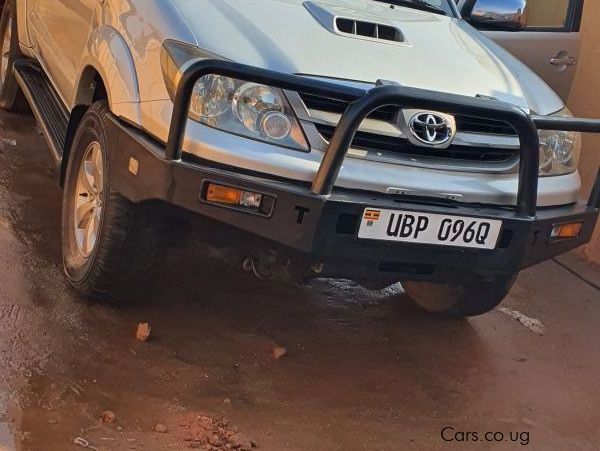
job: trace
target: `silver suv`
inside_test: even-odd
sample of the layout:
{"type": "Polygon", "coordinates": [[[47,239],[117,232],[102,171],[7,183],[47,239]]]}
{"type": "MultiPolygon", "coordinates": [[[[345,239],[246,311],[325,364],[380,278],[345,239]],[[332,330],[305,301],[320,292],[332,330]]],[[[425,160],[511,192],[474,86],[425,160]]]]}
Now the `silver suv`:
{"type": "MultiPolygon", "coordinates": [[[[519,270],[580,245],[590,240],[598,215],[600,178],[588,203],[579,203],[580,179],[577,170],[582,131],[599,131],[598,122],[572,118],[559,96],[525,65],[461,18],[461,14],[496,39],[520,36],[532,17],[527,0],[469,0],[457,5],[450,0],[5,0],[1,19],[2,57],[0,76],[0,107],[19,110],[26,100],[39,122],[59,166],[63,188],[63,258],[66,275],[75,288],[88,296],[110,298],[143,287],[162,258],[173,217],[201,224],[205,240],[219,249],[230,248],[243,268],[264,277],[342,277],[377,288],[401,281],[409,295],[422,307],[435,314],[451,316],[478,315],[495,307],[507,294],[519,270]],[[157,204],[171,204],[169,216],[155,214],[157,204]]],[[[576,57],[560,51],[550,61],[554,81],[562,90],[576,57]]],[[[576,26],[582,1],[571,0],[573,9],[566,10],[562,29],[576,26]]]]}

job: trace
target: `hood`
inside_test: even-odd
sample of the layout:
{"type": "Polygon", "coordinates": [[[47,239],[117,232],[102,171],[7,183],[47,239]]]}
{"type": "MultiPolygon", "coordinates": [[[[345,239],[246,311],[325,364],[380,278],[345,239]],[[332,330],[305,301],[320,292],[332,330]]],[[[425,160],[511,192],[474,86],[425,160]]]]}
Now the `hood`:
{"type": "Polygon", "coordinates": [[[537,75],[499,46],[475,30],[463,20],[403,7],[391,8],[384,3],[367,0],[230,0],[171,0],[176,4],[200,47],[237,62],[283,72],[361,82],[374,83],[379,79],[397,82],[402,85],[474,97],[478,95],[492,97],[541,114],[551,114],[563,108],[563,102],[537,75]],[[379,23],[397,28],[403,37],[403,42],[364,39],[338,33],[326,24],[328,15],[379,23]]]}

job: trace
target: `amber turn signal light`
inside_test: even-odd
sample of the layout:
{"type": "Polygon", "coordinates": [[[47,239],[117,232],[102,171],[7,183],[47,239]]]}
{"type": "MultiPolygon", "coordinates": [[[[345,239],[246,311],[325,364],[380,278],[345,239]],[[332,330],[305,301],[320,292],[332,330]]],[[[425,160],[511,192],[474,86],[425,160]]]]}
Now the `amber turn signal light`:
{"type": "Polygon", "coordinates": [[[206,200],[209,202],[220,203],[232,205],[240,205],[241,195],[242,191],[238,189],[215,184],[209,184],[207,188],[206,195],[206,200]]]}
{"type": "Polygon", "coordinates": [[[550,236],[550,238],[554,240],[578,237],[581,233],[583,223],[577,222],[578,223],[559,224],[553,226],[550,236]]]}
{"type": "Polygon", "coordinates": [[[206,202],[227,206],[250,212],[256,213],[265,216],[270,216],[273,210],[275,201],[273,197],[250,191],[213,183],[208,183],[205,188],[203,197],[206,202]]]}

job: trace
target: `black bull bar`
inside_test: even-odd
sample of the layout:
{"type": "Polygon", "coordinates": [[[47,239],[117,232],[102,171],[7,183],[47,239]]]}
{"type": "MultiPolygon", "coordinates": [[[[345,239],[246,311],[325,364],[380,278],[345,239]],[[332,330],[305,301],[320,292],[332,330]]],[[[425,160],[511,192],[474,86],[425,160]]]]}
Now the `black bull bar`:
{"type": "MultiPolygon", "coordinates": [[[[373,111],[384,106],[440,111],[450,114],[502,121],[512,126],[517,133],[520,141],[520,165],[516,212],[518,216],[532,218],[536,217],[539,173],[539,144],[538,130],[557,130],[596,133],[600,133],[600,120],[538,116],[528,114],[518,107],[497,100],[469,97],[395,85],[385,85],[366,90],[302,76],[286,74],[222,60],[202,59],[191,63],[180,75],[165,155],[166,160],[180,161],[194,84],[202,77],[211,74],[230,77],[283,89],[345,101],[350,103],[343,115],[330,142],[326,153],[311,187],[311,193],[326,196],[331,193],[342,165],[361,122],[373,111]]],[[[587,205],[592,208],[600,208],[600,167],[587,205]]]]}

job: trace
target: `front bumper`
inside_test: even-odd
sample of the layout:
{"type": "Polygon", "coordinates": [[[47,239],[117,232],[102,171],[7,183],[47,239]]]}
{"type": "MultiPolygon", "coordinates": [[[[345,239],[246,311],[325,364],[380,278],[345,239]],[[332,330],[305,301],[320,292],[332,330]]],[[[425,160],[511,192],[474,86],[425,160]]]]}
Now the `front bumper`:
{"type": "Polygon", "coordinates": [[[329,195],[314,194],[308,184],[267,179],[226,168],[220,168],[178,160],[166,159],[164,147],[113,117],[108,137],[119,151],[111,154],[111,178],[115,189],[134,202],[161,200],[215,221],[219,224],[231,226],[247,234],[264,239],[259,241],[270,248],[276,248],[305,261],[319,264],[319,276],[347,278],[357,280],[411,280],[456,281],[477,275],[490,276],[512,273],[580,246],[590,240],[599,214],[600,196],[600,172],[593,196],[589,203],[553,208],[538,209],[535,216],[519,215],[514,209],[443,202],[433,199],[416,199],[405,196],[394,196],[347,190],[335,190],[329,195]],[[366,240],[357,238],[359,222],[365,207],[396,209],[503,220],[503,227],[498,246],[494,251],[366,240]],[[265,217],[201,202],[202,186],[207,181],[267,194],[276,198],[273,215],[265,217]],[[576,238],[552,242],[549,238],[554,224],[583,222],[581,234],[576,238]],[[136,171],[130,171],[132,158],[137,162],[136,171]]]}
{"type": "Polygon", "coordinates": [[[111,182],[114,188],[133,201],[162,200],[216,221],[220,224],[231,226],[256,238],[262,237],[269,247],[277,246],[313,265],[319,275],[365,280],[458,280],[476,275],[489,276],[514,273],[524,268],[574,248],[589,241],[598,218],[600,203],[600,171],[588,205],[579,204],[549,209],[538,209],[539,147],[538,129],[575,131],[600,133],[600,121],[583,119],[531,116],[517,107],[496,100],[472,98],[400,86],[379,86],[368,91],[314,79],[285,74],[225,61],[208,59],[191,62],[180,75],[168,139],[165,146],[152,142],[148,137],[113,118],[109,139],[114,145],[110,160],[111,182]],[[358,127],[373,110],[390,105],[400,107],[498,120],[507,123],[516,131],[520,141],[519,178],[516,204],[507,208],[441,203],[437,199],[387,195],[333,189],[358,127]],[[331,139],[317,173],[310,186],[287,180],[276,180],[243,173],[243,168],[218,168],[201,161],[195,164],[184,161],[182,151],[192,94],[196,82],[207,73],[236,78],[289,90],[343,100],[349,103],[331,139]],[[363,240],[357,238],[358,221],[365,207],[375,207],[503,220],[502,235],[497,248],[492,251],[363,240]],[[201,202],[202,187],[206,181],[270,195],[276,199],[273,214],[265,217],[201,202]],[[554,224],[580,222],[583,226],[579,237],[553,243],[548,239],[554,224]]]}

